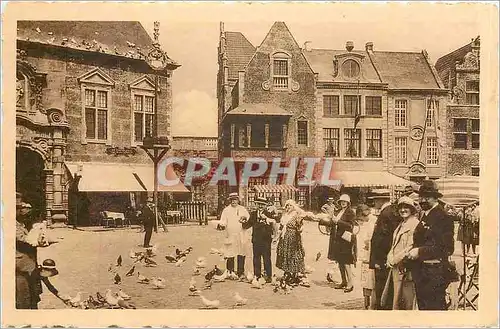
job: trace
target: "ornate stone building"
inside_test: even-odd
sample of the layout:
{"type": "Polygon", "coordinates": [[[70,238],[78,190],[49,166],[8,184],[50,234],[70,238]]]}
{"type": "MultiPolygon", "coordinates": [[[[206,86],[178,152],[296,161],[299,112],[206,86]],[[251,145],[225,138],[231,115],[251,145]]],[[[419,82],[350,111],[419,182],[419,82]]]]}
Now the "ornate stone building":
{"type": "MultiPolygon", "coordinates": [[[[313,156],[334,159],[333,175],[339,179],[356,202],[371,187],[408,185],[409,180],[419,181],[426,177],[439,179],[445,172],[446,142],[442,132],[445,126],[445,107],[449,92],[443,85],[425,50],[418,52],[392,52],[375,50],[372,42],[367,43],[364,49],[355,49],[354,44],[348,41],[343,49],[313,49],[308,41],[300,48],[285,23],[276,21],[259,47],[255,47],[239,32],[227,32],[221,27],[218,80],[220,156],[232,156],[237,163],[247,157],[308,157],[313,156]]],[[[311,187],[306,198],[316,208],[332,190],[318,185],[311,187]]],[[[299,165],[297,174],[299,178],[304,168],[299,165]]]]}
{"type": "Polygon", "coordinates": [[[161,71],[154,71],[146,62],[146,55],[154,42],[139,22],[43,21],[18,21],[17,40],[16,164],[16,187],[33,206],[41,218],[57,221],[65,221],[68,217],[68,189],[81,191],[77,204],[91,203],[93,209],[75,209],[80,215],[85,212],[87,218],[78,224],[86,224],[95,220],[96,213],[102,210],[116,210],[123,211],[121,201],[130,201],[130,192],[138,192],[152,189],[153,169],[151,159],[139,148],[144,137],[151,136],[156,103],[157,107],[158,135],[170,136],[170,119],[172,111],[171,78],[172,72],[181,65],[168,58],[166,68],[161,71]],[[144,181],[145,190],[134,177],[133,172],[144,181]],[[158,82],[157,102],[155,102],[155,78],[158,82]],[[80,180],[74,181],[75,176],[81,176],[80,180]]]}
{"type": "Polygon", "coordinates": [[[447,155],[446,175],[466,175],[479,176],[480,125],[480,40],[478,36],[462,47],[438,59],[436,63],[436,68],[446,87],[452,92],[451,99],[447,107],[446,116],[446,124],[447,155]]]}

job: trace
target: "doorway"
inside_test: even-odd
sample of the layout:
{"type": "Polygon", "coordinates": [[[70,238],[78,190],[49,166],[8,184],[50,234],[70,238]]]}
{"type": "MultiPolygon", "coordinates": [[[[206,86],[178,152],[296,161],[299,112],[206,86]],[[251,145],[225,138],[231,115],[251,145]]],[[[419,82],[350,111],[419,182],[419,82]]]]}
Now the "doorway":
{"type": "Polygon", "coordinates": [[[38,153],[29,149],[22,147],[18,147],[16,150],[16,191],[21,193],[23,195],[24,201],[30,203],[32,207],[32,215],[33,220],[38,221],[45,219],[46,211],[45,182],[46,179],[44,171],[44,161],[38,153]]]}

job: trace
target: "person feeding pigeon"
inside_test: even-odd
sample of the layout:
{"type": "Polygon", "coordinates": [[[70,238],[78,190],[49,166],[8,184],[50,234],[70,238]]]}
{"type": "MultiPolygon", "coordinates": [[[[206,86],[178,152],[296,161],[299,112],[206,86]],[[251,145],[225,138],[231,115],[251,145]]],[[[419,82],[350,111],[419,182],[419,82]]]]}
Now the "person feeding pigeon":
{"type": "Polygon", "coordinates": [[[249,256],[249,247],[251,230],[245,225],[250,217],[250,215],[244,206],[239,205],[239,197],[237,193],[230,193],[229,196],[230,204],[224,208],[221,215],[220,224],[225,230],[226,234],[226,240],[224,256],[226,259],[227,276],[233,276],[244,277],[245,271],[245,259],[248,254],[249,256]],[[237,256],[237,272],[235,273],[234,262],[237,256]]]}

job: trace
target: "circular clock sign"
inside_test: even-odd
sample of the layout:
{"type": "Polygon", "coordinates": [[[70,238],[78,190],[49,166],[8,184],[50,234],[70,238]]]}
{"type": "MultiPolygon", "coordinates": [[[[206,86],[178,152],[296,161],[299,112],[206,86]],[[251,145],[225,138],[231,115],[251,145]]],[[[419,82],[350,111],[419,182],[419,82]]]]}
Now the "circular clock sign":
{"type": "Polygon", "coordinates": [[[410,138],[414,140],[418,141],[422,140],[424,133],[424,128],[421,126],[415,126],[411,129],[410,134],[410,138]]]}

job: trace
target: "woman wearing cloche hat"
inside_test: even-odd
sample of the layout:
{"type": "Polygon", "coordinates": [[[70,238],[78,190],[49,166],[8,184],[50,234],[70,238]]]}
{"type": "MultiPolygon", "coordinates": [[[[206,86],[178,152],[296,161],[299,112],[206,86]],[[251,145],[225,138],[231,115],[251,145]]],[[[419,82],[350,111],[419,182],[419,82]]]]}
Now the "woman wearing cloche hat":
{"type": "Polygon", "coordinates": [[[387,266],[390,270],[382,296],[381,304],[392,303],[392,309],[397,310],[410,310],[414,309],[416,298],[415,287],[408,264],[407,255],[409,250],[413,248],[413,236],[415,229],[419,222],[417,215],[417,211],[416,202],[408,196],[402,196],[397,203],[397,209],[402,221],[397,227],[393,235],[391,248],[387,256],[387,266]],[[391,291],[392,300],[388,300],[389,290],[391,291]]]}

